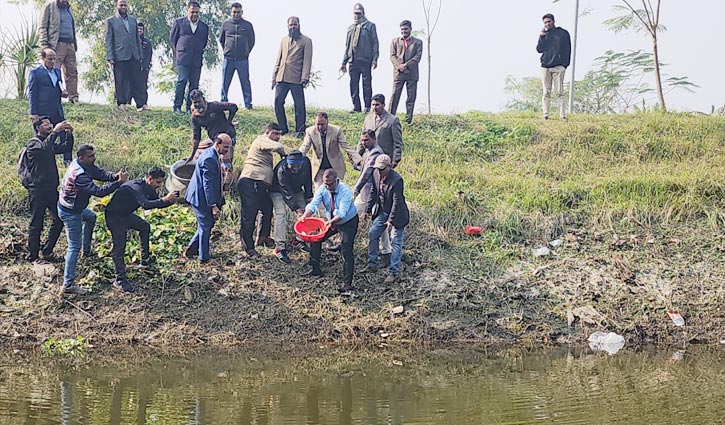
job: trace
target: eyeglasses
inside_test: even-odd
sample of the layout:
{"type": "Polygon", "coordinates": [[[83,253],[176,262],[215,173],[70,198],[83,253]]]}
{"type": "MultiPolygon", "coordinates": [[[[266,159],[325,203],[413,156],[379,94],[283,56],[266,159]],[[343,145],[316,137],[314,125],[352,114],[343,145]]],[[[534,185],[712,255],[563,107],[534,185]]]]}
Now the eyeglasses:
{"type": "Polygon", "coordinates": [[[354,12],[355,15],[362,15],[362,12],[354,12]]]}

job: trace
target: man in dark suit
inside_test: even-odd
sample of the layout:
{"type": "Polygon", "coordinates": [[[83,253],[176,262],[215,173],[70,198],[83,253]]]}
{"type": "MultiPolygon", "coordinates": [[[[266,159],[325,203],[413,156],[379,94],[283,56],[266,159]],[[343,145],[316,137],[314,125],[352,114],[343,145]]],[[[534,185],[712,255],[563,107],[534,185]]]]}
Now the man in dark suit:
{"type": "MultiPolygon", "coordinates": [[[[137,21],[135,17],[128,15],[128,6],[126,0],[116,0],[117,15],[106,19],[106,52],[107,60],[113,68],[116,101],[120,110],[125,110],[132,97],[138,99],[136,92],[140,86],[141,41],[137,32],[137,21]]],[[[137,107],[144,106],[137,103],[137,107]]]]}
{"type": "MultiPolygon", "coordinates": [[[[61,77],[61,70],[55,66],[56,56],[55,51],[49,48],[44,48],[41,53],[42,65],[34,69],[30,73],[28,81],[28,93],[30,120],[34,121],[41,116],[47,116],[53,126],[65,120],[61,99],[68,96],[61,77]]],[[[64,163],[69,164],[73,159],[73,137],[68,138],[66,132],[61,132],[60,137],[61,143],[64,147],[62,152],[64,163]]]]}
{"type": "Polygon", "coordinates": [[[209,30],[208,25],[200,20],[200,4],[195,1],[189,1],[187,8],[187,16],[174,21],[170,34],[170,41],[177,69],[178,78],[176,84],[175,96],[173,105],[174,113],[182,114],[181,107],[186,93],[186,111],[190,111],[191,105],[189,95],[191,91],[198,88],[202,64],[203,52],[207,45],[209,30]],[[188,84],[188,92],[185,90],[188,84]]]}
{"type": "Polygon", "coordinates": [[[410,21],[404,20],[400,25],[401,37],[397,37],[392,41],[390,51],[390,56],[394,69],[394,75],[393,92],[389,108],[390,113],[395,116],[402,92],[403,86],[406,86],[407,93],[406,106],[406,121],[409,125],[412,121],[415,102],[417,95],[417,85],[419,78],[419,74],[418,65],[422,57],[423,44],[420,39],[411,36],[412,25],[410,21]]]}
{"type": "Polygon", "coordinates": [[[219,219],[224,201],[222,190],[222,175],[220,157],[228,153],[233,140],[226,134],[222,133],[215,137],[213,146],[202,153],[198,159],[194,172],[187,189],[185,199],[191,206],[197,220],[198,227],[194,236],[185,250],[184,255],[188,258],[198,255],[199,260],[203,263],[208,262],[211,258],[209,243],[211,234],[211,230],[214,225],[215,221],[219,219]]]}
{"type": "Polygon", "coordinates": [[[392,251],[388,275],[384,281],[387,285],[399,281],[404,229],[409,223],[409,211],[405,200],[403,179],[397,172],[392,169],[392,160],[387,154],[381,154],[375,160],[372,186],[366,212],[368,214],[372,214],[373,219],[369,232],[368,257],[368,266],[359,272],[374,271],[377,267],[379,239],[384,232],[391,232],[392,251]]]}
{"type": "Polygon", "coordinates": [[[145,26],[142,22],[138,22],[137,27],[137,31],[141,41],[141,65],[140,70],[141,74],[139,81],[140,86],[136,93],[140,97],[135,99],[137,105],[142,105],[137,108],[139,112],[143,111],[147,109],[148,93],[148,79],[151,66],[154,47],[152,41],[145,37],[145,26]]]}

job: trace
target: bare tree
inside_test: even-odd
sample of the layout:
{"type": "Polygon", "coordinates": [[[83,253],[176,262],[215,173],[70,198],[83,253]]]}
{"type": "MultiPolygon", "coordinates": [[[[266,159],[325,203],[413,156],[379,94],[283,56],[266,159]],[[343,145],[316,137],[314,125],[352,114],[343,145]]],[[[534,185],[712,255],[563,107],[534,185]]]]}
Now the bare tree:
{"type": "Polygon", "coordinates": [[[653,63],[656,81],[656,85],[660,106],[664,112],[666,108],[662,83],[658,47],[658,32],[665,30],[667,28],[660,24],[660,18],[661,0],[655,0],[654,5],[652,0],[641,0],[642,4],[642,9],[637,9],[629,2],[632,0],[621,0],[625,4],[615,6],[615,9],[627,12],[624,15],[606,20],[605,23],[612,31],[617,32],[629,29],[633,29],[637,32],[647,33],[650,37],[653,47],[653,63]]]}
{"type": "Polygon", "coordinates": [[[428,105],[428,113],[432,114],[431,103],[431,43],[433,32],[435,31],[441,13],[443,0],[437,0],[438,6],[437,10],[435,13],[435,17],[431,14],[431,10],[436,2],[436,0],[421,0],[422,2],[426,26],[426,29],[423,34],[426,38],[428,70],[427,83],[428,105]]]}

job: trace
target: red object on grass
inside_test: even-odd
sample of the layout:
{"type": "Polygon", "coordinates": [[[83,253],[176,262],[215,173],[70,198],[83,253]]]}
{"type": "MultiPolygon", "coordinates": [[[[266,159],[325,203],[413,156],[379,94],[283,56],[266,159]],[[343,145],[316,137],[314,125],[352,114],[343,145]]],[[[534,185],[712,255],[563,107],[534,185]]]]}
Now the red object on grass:
{"type": "Polygon", "coordinates": [[[323,239],[328,229],[324,220],[316,217],[310,217],[302,221],[297,221],[294,226],[294,229],[299,238],[306,242],[318,242],[323,239]]]}
{"type": "Polygon", "coordinates": [[[464,230],[467,235],[477,236],[480,235],[482,228],[478,226],[470,226],[466,225],[468,226],[464,226],[464,230]]]}

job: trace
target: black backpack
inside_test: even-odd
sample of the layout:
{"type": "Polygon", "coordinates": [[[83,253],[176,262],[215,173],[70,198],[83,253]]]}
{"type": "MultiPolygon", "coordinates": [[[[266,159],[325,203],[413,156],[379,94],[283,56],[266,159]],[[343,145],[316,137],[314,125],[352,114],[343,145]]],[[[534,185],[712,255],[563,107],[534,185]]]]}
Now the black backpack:
{"type": "Polygon", "coordinates": [[[17,159],[17,170],[18,176],[22,185],[27,189],[32,182],[32,177],[29,169],[27,155],[27,145],[21,149],[17,159]]]}

